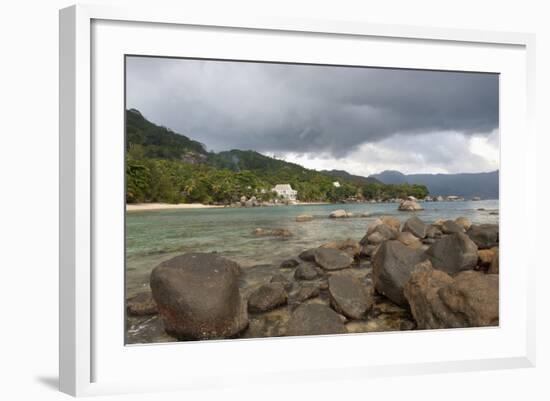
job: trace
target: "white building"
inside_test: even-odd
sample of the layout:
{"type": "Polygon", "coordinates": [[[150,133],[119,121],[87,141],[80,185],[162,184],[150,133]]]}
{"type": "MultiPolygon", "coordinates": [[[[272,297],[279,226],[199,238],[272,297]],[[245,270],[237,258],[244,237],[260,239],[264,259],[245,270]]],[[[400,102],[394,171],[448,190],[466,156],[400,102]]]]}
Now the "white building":
{"type": "Polygon", "coordinates": [[[334,181],[336,182],[333,182],[333,186],[337,188],[341,187],[340,186],[340,183],[338,181],[334,181]]]}
{"type": "Polygon", "coordinates": [[[272,191],[277,193],[277,195],[287,200],[295,201],[297,196],[297,191],[292,189],[290,185],[291,184],[277,184],[273,189],[272,187],[272,191]]]}

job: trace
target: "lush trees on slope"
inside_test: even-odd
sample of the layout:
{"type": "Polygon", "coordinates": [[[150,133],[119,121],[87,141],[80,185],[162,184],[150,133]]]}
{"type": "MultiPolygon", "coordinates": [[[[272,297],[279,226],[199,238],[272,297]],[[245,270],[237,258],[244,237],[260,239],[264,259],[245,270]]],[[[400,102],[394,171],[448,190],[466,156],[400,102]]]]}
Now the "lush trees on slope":
{"type": "Polygon", "coordinates": [[[428,194],[426,186],[405,184],[393,185],[385,185],[375,180],[361,181],[356,178],[338,178],[341,187],[334,187],[335,177],[327,173],[308,169],[301,166],[265,156],[257,152],[236,150],[217,153],[207,152],[204,146],[200,143],[149,122],[136,110],[128,110],[126,114],[127,120],[126,149],[126,199],[128,203],[145,202],[192,203],[192,202],[225,204],[237,201],[243,196],[249,197],[254,196],[261,200],[271,200],[276,196],[270,189],[277,184],[289,184],[298,191],[298,199],[302,201],[325,201],[336,202],[351,198],[363,199],[405,197],[409,195],[421,198],[428,194]]]}

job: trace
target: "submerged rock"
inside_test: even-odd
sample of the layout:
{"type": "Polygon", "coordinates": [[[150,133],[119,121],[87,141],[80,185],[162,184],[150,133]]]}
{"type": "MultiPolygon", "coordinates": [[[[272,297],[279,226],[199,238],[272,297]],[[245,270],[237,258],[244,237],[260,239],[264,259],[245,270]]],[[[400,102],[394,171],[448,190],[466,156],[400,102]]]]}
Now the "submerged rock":
{"type": "Polygon", "coordinates": [[[239,290],[239,280],[240,268],[237,263],[213,253],[191,253],[178,256],[162,263],[153,269],[150,278],[152,293],[167,332],[179,339],[202,339],[225,338],[234,336],[246,328],[248,321],[246,309],[239,290]]]}
{"type": "Polygon", "coordinates": [[[255,313],[264,312],[271,310],[279,306],[286,304],[287,300],[287,294],[283,284],[279,282],[272,282],[272,283],[264,285],[259,288],[250,295],[248,302],[248,310],[255,313]]]}
{"type": "Polygon", "coordinates": [[[288,323],[286,334],[288,336],[316,335],[331,334],[342,334],[347,332],[341,317],[332,309],[320,303],[301,304],[293,313],[288,323]]]}
{"type": "Polygon", "coordinates": [[[426,253],[429,257],[434,268],[444,271],[450,274],[455,274],[461,271],[470,270],[476,267],[478,259],[478,249],[476,245],[467,235],[460,233],[455,233],[439,240],[430,246],[426,253]]]}
{"type": "Polygon", "coordinates": [[[365,314],[373,305],[373,288],[369,287],[358,279],[349,275],[334,275],[329,278],[328,283],[328,287],[331,303],[335,310],[352,319],[361,319],[365,314]]]}
{"type": "Polygon", "coordinates": [[[126,309],[128,314],[134,316],[140,316],[153,315],[158,313],[158,309],[151,292],[147,291],[139,294],[131,298],[126,301],[126,309]]]}
{"type": "Polygon", "coordinates": [[[352,257],[357,257],[360,253],[361,249],[361,245],[357,241],[350,239],[339,241],[332,241],[324,244],[319,247],[322,248],[329,248],[338,250],[342,251],[346,253],[352,257]]]}
{"type": "Polygon", "coordinates": [[[297,260],[293,259],[288,259],[281,262],[280,267],[283,268],[291,268],[295,267],[299,265],[299,263],[297,260]]]}
{"type": "Polygon", "coordinates": [[[349,217],[348,214],[345,210],[341,209],[340,210],[336,210],[331,212],[329,215],[330,218],[344,218],[349,217]]]}
{"type": "Polygon", "coordinates": [[[315,260],[316,264],[326,270],[338,270],[350,267],[353,262],[353,258],[346,253],[335,249],[327,248],[318,248],[315,252],[315,260]]]}
{"type": "Polygon", "coordinates": [[[385,296],[398,305],[407,306],[407,301],[403,293],[403,287],[409,278],[414,266],[426,259],[427,257],[423,251],[409,248],[398,241],[391,240],[383,243],[375,254],[373,260],[373,279],[375,288],[377,292],[385,296]]]}
{"type": "Polygon", "coordinates": [[[296,222],[308,222],[313,220],[315,218],[311,215],[307,214],[304,214],[297,216],[295,219],[296,222]]]}
{"type": "Polygon", "coordinates": [[[299,265],[296,269],[294,273],[294,278],[298,280],[312,280],[318,277],[319,273],[315,267],[309,264],[305,263],[299,265]]]}

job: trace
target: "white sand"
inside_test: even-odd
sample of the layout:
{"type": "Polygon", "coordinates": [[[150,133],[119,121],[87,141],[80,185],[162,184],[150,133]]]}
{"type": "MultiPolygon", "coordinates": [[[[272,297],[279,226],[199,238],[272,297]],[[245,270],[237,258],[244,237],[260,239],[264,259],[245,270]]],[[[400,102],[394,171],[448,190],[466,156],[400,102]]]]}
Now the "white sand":
{"type": "Polygon", "coordinates": [[[155,203],[143,203],[139,204],[126,204],[126,211],[130,212],[135,211],[161,210],[170,209],[188,209],[211,208],[222,208],[225,206],[211,205],[206,205],[198,203],[184,204],[177,204],[155,203]]]}

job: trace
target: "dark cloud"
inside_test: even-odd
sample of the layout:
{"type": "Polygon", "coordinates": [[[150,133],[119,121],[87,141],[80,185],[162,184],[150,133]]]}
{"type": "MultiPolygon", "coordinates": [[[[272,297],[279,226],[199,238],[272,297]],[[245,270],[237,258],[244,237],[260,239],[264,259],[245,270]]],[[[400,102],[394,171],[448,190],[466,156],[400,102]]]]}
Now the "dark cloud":
{"type": "Polygon", "coordinates": [[[147,118],[207,144],[209,148],[217,151],[235,148],[272,152],[316,153],[321,152],[340,157],[348,154],[362,144],[379,142],[393,135],[406,136],[452,131],[467,136],[488,134],[498,127],[498,75],[492,74],[296,65],[147,58],[132,57],[127,60],[127,106],[139,109],[147,118]]]}

